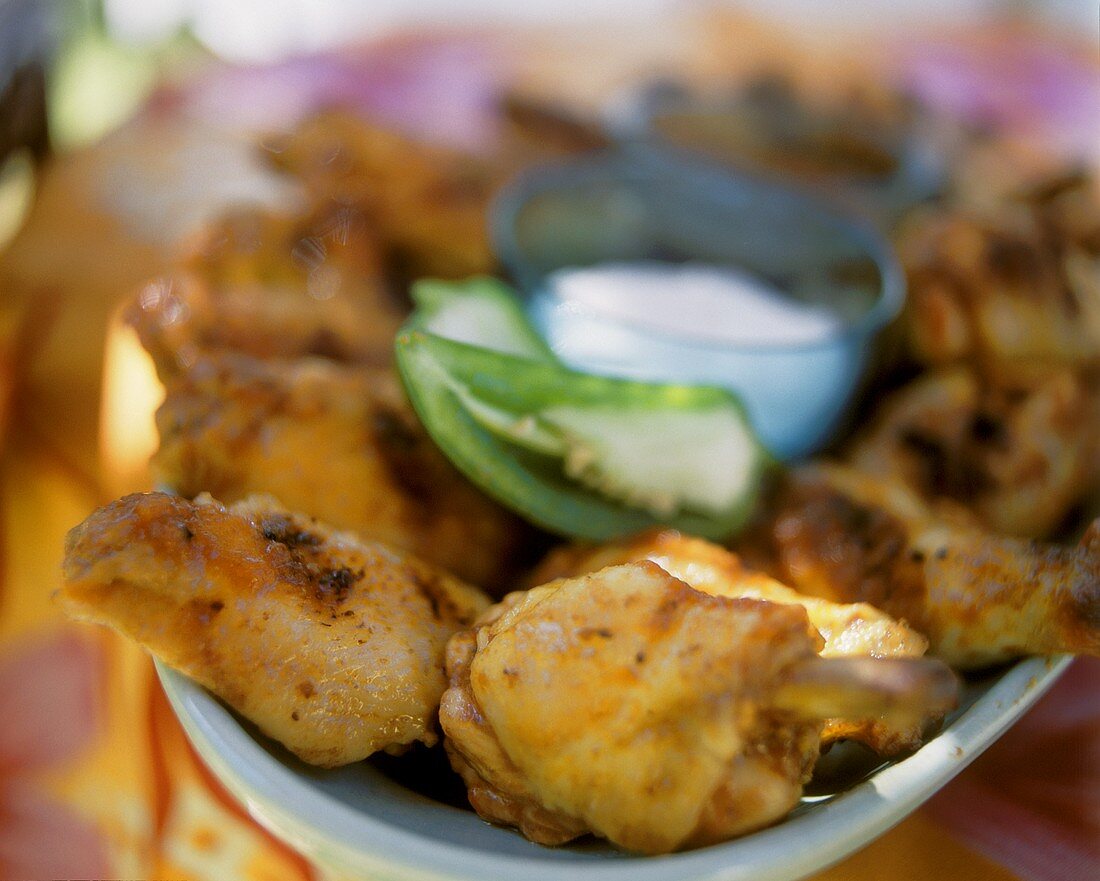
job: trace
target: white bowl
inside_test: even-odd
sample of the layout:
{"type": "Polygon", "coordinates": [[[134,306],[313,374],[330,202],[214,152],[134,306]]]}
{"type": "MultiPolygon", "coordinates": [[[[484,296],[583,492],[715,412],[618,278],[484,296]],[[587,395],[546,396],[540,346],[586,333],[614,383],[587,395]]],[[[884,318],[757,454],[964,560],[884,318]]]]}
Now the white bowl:
{"type": "MultiPolygon", "coordinates": [[[[905,277],[888,240],[875,226],[811,193],[705,161],[693,153],[640,144],[624,144],[615,150],[528,169],[496,195],[489,219],[495,253],[526,299],[533,321],[557,355],[569,366],[587,372],[652,381],[724,386],[740,396],[761,442],[779,459],[798,459],[824,446],[844,419],[876,347],[880,332],[898,315],[905,298],[905,277]],[[830,334],[808,341],[738,343],[684,334],[636,321],[639,313],[613,314],[562,297],[550,278],[556,270],[641,261],[696,265],[735,272],[796,303],[826,308],[841,320],[830,334]]],[[[712,326],[721,327],[723,318],[712,315],[712,326]]]]}
{"type": "Polygon", "coordinates": [[[595,841],[554,849],[531,844],[514,831],[486,824],[470,811],[442,803],[402,786],[369,761],[329,771],[308,767],[240,719],[196,683],[158,663],[158,671],[166,693],[191,742],[212,771],[261,824],[317,864],[348,875],[376,881],[552,881],[565,877],[596,881],[793,881],[833,864],[889,829],[931,796],[993,742],[1051,686],[1070,661],[1068,657],[1026,659],[1000,673],[966,684],[960,708],[949,717],[943,731],[908,758],[882,767],[840,793],[809,796],[786,820],[770,828],[727,843],[680,854],[652,857],[625,854],[595,841]]]}

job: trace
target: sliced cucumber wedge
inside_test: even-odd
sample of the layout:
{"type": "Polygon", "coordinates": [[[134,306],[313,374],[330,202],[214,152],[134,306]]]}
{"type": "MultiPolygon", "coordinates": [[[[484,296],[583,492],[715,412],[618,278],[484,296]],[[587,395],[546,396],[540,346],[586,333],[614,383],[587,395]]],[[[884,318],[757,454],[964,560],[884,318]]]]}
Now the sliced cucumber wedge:
{"type": "Polygon", "coordinates": [[[660,523],[713,539],[725,538],[743,523],[751,510],[766,457],[737,399],[728,391],[712,388],[645,383],[583,374],[565,368],[552,359],[525,357],[428,332],[429,323],[416,316],[396,340],[397,364],[413,404],[435,442],[469,478],[488,493],[546,529],[569,536],[602,541],[660,523]]]}
{"type": "Polygon", "coordinates": [[[746,482],[754,478],[755,444],[741,414],[726,404],[689,411],[641,411],[610,404],[602,407],[563,406],[551,408],[542,414],[543,421],[561,430],[565,439],[564,468],[567,475],[606,496],[646,510],[659,517],[669,517],[687,509],[720,518],[737,508],[746,491],[746,482]]]}
{"type": "Polygon", "coordinates": [[[556,363],[556,358],[549,347],[527,319],[522,307],[509,287],[497,279],[481,276],[459,282],[430,279],[418,280],[412,287],[411,296],[417,308],[406,329],[419,329],[438,336],[544,362],[556,363]]]}

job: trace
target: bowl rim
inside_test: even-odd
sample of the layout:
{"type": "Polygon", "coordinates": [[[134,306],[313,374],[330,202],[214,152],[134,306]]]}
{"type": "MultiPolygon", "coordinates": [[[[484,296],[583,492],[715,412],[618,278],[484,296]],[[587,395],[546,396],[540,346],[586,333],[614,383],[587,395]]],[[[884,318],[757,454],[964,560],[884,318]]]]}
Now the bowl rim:
{"type": "Polygon", "coordinates": [[[410,879],[453,879],[457,881],[559,881],[564,872],[583,873],[593,881],[791,881],[832,865],[897,824],[957,774],[992,743],[1054,684],[1073,657],[1025,658],[998,675],[987,691],[917,752],[882,769],[833,799],[769,828],[708,848],[657,857],[625,855],[617,859],[585,861],[546,860],[495,853],[440,841],[353,809],[314,785],[265,749],[225,706],[196,683],[158,661],[155,665],[167,698],[201,759],[259,823],[306,855],[322,861],[335,857],[345,868],[381,870],[410,879]]]}

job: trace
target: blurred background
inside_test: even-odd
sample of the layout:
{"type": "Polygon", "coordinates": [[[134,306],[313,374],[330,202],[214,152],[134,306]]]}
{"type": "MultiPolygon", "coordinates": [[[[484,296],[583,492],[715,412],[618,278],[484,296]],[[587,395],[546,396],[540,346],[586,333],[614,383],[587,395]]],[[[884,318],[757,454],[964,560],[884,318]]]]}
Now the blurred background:
{"type": "MultiPolygon", "coordinates": [[[[935,0],[917,5],[854,0],[824,4],[795,0],[756,4],[731,0],[577,0],[517,4],[504,0],[427,0],[414,4],[393,0],[155,0],[0,0],[0,243],[10,236],[28,203],[31,178],[28,154],[42,155],[48,143],[56,151],[92,143],[131,118],[159,85],[186,80],[207,66],[284,65],[301,58],[416,33],[497,35],[472,51],[448,60],[470,61],[482,77],[508,53],[538,56],[515,63],[535,82],[555,81],[555,90],[568,97],[605,101],[618,83],[637,80],[642,72],[736,65],[735,58],[759,54],[758,31],[835,57],[847,53],[873,63],[902,42],[910,56],[916,42],[997,26],[999,36],[1014,28],[1052,38],[1050,54],[1066,39],[1085,53],[1099,40],[1097,6],[1088,0],[935,0]],[[544,37],[529,47],[521,44],[535,30],[544,37]],[[705,33],[716,22],[722,22],[718,39],[705,33]],[[554,49],[545,45],[547,33],[557,34],[554,49]],[[745,32],[733,23],[753,23],[745,32]]],[[[1031,92],[1054,88],[1063,94],[1053,124],[1067,127],[1055,137],[1095,143],[1095,90],[1082,96],[1052,68],[1032,77],[1031,92]]],[[[989,94],[982,101],[994,105],[1019,100],[1016,80],[1037,62],[1034,57],[996,36],[980,60],[989,94]]],[[[923,71],[924,85],[944,102],[966,105],[972,85],[958,84],[959,58],[936,57],[948,67],[937,76],[923,71]]],[[[225,115],[252,119],[277,117],[280,97],[260,89],[243,101],[230,99],[225,115]],[[266,106],[248,107],[254,97],[266,106]]],[[[278,82],[283,98],[293,105],[325,92],[317,77],[291,73],[278,82]]],[[[936,55],[925,51],[922,64],[936,55]]]]}
{"type": "MultiPolygon", "coordinates": [[[[393,0],[238,0],[4,0],[0,5],[0,86],[26,63],[43,63],[47,72],[48,107],[55,143],[62,148],[98,138],[132,113],[162,77],[209,57],[235,64],[273,62],[414,29],[489,29],[556,28],[611,36],[618,31],[627,41],[663,22],[682,29],[685,20],[727,13],[764,20],[805,42],[860,44],[863,35],[890,40],[904,34],[942,32],[977,23],[1015,21],[1077,37],[1085,46],[1097,39],[1097,7],[1088,0],[932,0],[918,5],[852,0],[824,4],[801,0],[778,0],[764,4],[730,0],[582,0],[518,4],[505,0],[424,0],[415,4],[393,0]]],[[[740,48],[732,41],[728,50],[735,54],[740,48]]]]}

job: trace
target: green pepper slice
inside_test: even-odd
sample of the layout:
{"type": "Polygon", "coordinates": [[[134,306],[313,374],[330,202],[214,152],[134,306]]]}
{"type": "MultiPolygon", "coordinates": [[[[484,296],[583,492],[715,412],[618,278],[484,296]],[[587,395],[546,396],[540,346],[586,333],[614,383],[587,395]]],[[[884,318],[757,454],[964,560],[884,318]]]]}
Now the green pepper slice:
{"type": "Polygon", "coordinates": [[[748,518],[767,457],[736,397],[723,389],[649,383],[577,373],[544,356],[523,357],[426,332],[423,316],[414,316],[396,342],[397,365],[413,404],[430,435],[455,465],[483,490],[544,528],[568,536],[602,541],[660,523],[716,540],[728,536],[748,518]]]}

